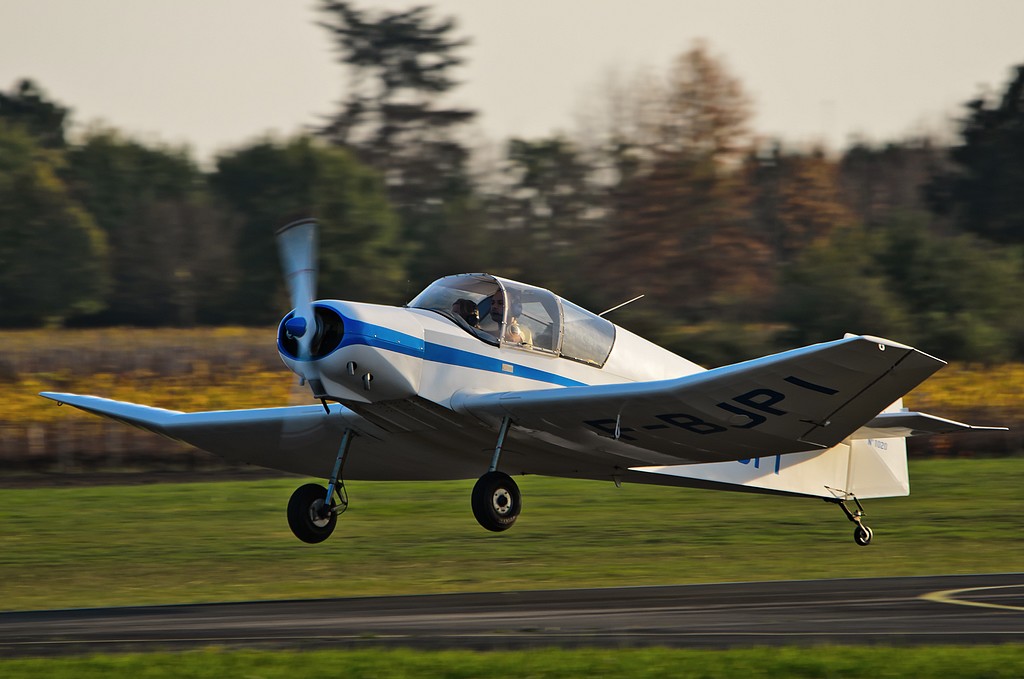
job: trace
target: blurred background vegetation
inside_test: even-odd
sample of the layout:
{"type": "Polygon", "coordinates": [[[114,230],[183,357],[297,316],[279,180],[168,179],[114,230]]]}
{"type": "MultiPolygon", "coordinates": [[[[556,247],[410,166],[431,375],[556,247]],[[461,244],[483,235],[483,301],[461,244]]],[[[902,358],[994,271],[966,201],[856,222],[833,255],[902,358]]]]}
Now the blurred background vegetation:
{"type": "MultiPolygon", "coordinates": [[[[446,106],[467,41],[453,21],[425,7],[369,12],[350,2],[321,1],[319,14],[345,70],[345,95],[335,111],[289,139],[265,138],[231,149],[204,165],[188,150],[135,139],[109,127],[73,128],[73,109],[28,76],[0,94],[0,327],[4,328],[0,381],[15,396],[33,389],[108,384],[110,396],[125,396],[124,388],[179,388],[171,407],[272,405],[290,396],[256,385],[276,364],[271,327],[288,309],[272,237],[273,229],[297,217],[314,216],[321,222],[320,296],[393,304],[403,304],[439,275],[480,270],[541,285],[598,312],[642,292],[647,299],[616,312],[616,322],[705,365],[714,366],[852,332],[892,337],[948,360],[981,364],[972,374],[988,379],[1017,372],[995,367],[1024,359],[1024,189],[1024,66],[1014,67],[1001,93],[965,102],[955,139],[905,138],[878,144],[855,143],[839,152],[794,146],[751,130],[752,104],[742,84],[707,43],[694,43],[654,78],[619,79],[597,96],[576,131],[548,138],[506,140],[498,157],[484,151],[470,133],[474,110],[446,106]],[[125,327],[199,329],[158,338],[125,327]],[[230,390],[213,396],[188,391],[198,383],[230,390]]],[[[5,422],[48,419],[12,398],[6,407],[5,422]]],[[[17,445],[36,450],[43,435],[26,424],[17,445]]]]}

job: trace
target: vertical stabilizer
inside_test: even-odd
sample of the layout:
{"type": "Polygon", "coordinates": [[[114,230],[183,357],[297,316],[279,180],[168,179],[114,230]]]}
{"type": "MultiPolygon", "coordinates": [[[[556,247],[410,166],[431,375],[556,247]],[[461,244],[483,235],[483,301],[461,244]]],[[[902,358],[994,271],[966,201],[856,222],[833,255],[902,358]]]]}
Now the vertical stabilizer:
{"type": "MultiPolygon", "coordinates": [[[[898,437],[857,439],[849,441],[850,449],[850,458],[848,468],[849,480],[845,490],[859,498],[888,497],[909,495],[910,489],[907,455],[906,437],[898,437]]],[[[902,398],[882,412],[890,413],[902,411],[902,398]]]]}

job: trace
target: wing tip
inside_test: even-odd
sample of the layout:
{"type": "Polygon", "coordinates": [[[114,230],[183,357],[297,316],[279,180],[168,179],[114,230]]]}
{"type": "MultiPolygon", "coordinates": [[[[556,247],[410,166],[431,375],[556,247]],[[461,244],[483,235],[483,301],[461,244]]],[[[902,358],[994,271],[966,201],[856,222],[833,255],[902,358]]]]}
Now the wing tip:
{"type": "Polygon", "coordinates": [[[845,333],[843,340],[852,341],[864,341],[878,345],[880,349],[890,348],[906,350],[910,352],[914,352],[943,366],[948,364],[945,360],[938,358],[912,346],[893,340],[866,334],[845,333]]]}

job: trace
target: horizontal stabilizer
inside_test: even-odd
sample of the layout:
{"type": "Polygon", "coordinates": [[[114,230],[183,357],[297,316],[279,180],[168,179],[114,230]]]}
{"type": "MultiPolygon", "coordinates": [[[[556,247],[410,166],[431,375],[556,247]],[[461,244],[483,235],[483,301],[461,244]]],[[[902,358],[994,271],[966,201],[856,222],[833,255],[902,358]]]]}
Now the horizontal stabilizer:
{"type": "Polygon", "coordinates": [[[920,412],[902,411],[881,413],[851,435],[851,439],[872,439],[953,433],[968,431],[1007,431],[1007,427],[976,426],[920,412]]]}

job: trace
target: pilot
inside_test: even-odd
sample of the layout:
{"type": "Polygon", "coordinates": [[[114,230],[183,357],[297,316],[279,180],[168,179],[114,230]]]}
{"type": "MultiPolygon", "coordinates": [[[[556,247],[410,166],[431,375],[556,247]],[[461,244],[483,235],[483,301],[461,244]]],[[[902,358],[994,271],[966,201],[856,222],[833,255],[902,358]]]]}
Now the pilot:
{"type": "MultiPolygon", "coordinates": [[[[522,304],[514,298],[511,304],[509,321],[503,339],[504,341],[525,346],[532,346],[532,334],[529,329],[519,323],[522,312],[522,304]]],[[[490,308],[488,316],[481,321],[479,327],[497,337],[504,316],[505,298],[503,293],[499,288],[490,299],[490,308]]]]}
{"type": "Polygon", "coordinates": [[[504,317],[504,293],[498,288],[492,295],[489,300],[489,310],[487,316],[482,319],[478,327],[483,330],[497,337],[504,317]]]}
{"type": "Polygon", "coordinates": [[[463,298],[457,300],[452,306],[452,313],[461,318],[469,325],[474,328],[479,328],[480,318],[478,307],[474,302],[468,299],[463,298]]]}

